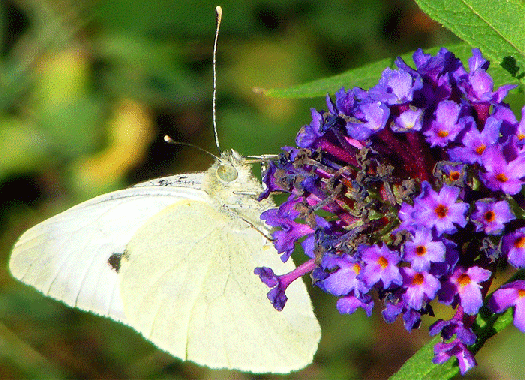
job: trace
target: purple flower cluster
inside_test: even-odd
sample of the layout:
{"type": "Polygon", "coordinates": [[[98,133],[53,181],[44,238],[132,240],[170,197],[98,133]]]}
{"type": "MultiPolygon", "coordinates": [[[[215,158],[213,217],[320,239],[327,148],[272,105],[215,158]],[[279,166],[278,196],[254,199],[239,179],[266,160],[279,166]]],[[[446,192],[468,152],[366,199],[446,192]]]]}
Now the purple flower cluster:
{"type": "MultiPolygon", "coordinates": [[[[413,56],[416,69],[411,68],[400,58],[396,59],[397,70],[386,68],[377,85],[367,91],[359,88],[337,91],[334,101],[327,96],[327,111],[312,110],[312,122],[301,129],[296,138],[297,148],[286,147],[278,160],[270,164],[264,178],[267,188],[261,199],[272,193],[288,193],[290,198],[279,207],[263,213],[262,219],[275,228],[273,238],[283,261],[288,260],[298,242],[310,259],[291,273],[276,275],[270,268],[257,268],[256,272],[271,289],[268,296],[276,309],[281,310],[286,304],[286,288],[295,279],[309,273],[317,287],[338,298],[337,307],[340,313],[352,313],[361,307],[370,316],[376,299],[382,301],[384,319],[391,323],[400,315],[408,331],[419,326],[423,315],[434,316],[430,302],[435,300],[456,309],[456,315],[449,321],[438,320],[429,330],[432,335],[440,333],[443,339],[435,348],[434,363],[441,363],[456,356],[463,374],[477,364],[467,347],[477,342],[472,327],[477,314],[484,302],[495,271],[507,263],[517,268],[525,268],[525,222],[515,217],[524,215],[525,199],[520,192],[525,181],[525,117],[519,122],[503,99],[514,86],[507,85],[494,90],[492,79],[487,72],[489,63],[476,48],[466,70],[461,61],[444,48],[435,57],[416,50],[413,56]]],[[[525,281],[514,281],[496,291],[487,304],[497,314],[514,305],[514,324],[525,333],[525,281]]]]}

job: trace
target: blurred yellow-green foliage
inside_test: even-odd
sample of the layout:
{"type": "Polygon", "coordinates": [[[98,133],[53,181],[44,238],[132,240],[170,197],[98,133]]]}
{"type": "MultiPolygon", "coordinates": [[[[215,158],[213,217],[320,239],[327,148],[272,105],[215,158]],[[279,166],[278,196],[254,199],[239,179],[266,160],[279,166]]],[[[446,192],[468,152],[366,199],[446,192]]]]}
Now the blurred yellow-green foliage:
{"type": "MultiPolygon", "coordinates": [[[[214,32],[214,1],[172,0],[1,0],[0,5],[0,260],[0,378],[247,378],[251,375],[226,371],[212,371],[190,363],[184,363],[160,351],[129,328],[106,319],[69,308],[12,279],[6,268],[11,247],[24,230],[68,207],[93,196],[156,176],[207,169],[211,159],[194,148],[163,143],[165,133],[178,141],[192,143],[215,152],[211,123],[212,51],[214,32]]],[[[223,1],[224,18],[219,41],[218,68],[218,127],[222,148],[234,148],[245,155],[277,153],[281,146],[292,145],[299,126],[310,122],[310,107],[324,108],[324,99],[288,100],[266,98],[252,89],[285,87],[343,72],[351,68],[416,49],[437,46],[457,41],[453,36],[426,17],[411,1],[290,0],[242,1],[223,1]]],[[[427,325],[409,335],[399,322],[389,326],[382,322],[377,308],[375,318],[365,318],[361,310],[352,316],[340,316],[335,309],[335,301],[312,289],[316,311],[323,329],[323,337],[314,363],[289,378],[387,378],[428,339],[427,325]]],[[[524,367],[511,361],[504,342],[510,341],[509,352],[517,351],[512,344],[515,335],[505,335],[471,376],[498,378],[502,372],[514,378],[524,367]]]]}

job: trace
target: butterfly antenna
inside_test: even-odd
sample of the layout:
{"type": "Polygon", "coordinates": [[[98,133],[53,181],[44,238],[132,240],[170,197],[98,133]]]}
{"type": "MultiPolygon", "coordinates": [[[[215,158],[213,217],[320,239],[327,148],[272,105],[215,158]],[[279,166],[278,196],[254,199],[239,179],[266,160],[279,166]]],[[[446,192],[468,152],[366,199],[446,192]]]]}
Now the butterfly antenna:
{"type": "Polygon", "coordinates": [[[212,104],[213,126],[216,144],[218,151],[221,152],[219,142],[217,130],[216,113],[216,101],[217,79],[216,67],[217,45],[219,33],[219,30],[222,18],[222,9],[220,6],[216,6],[216,30],[214,43],[213,56],[213,93],[212,104]]]}
{"type": "Polygon", "coordinates": [[[170,136],[166,135],[164,137],[164,141],[169,144],[178,145],[183,145],[188,146],[194,148],[211,156],[217,160],[220,158],[218,157],[212,153],[196,145],[189,143],[185,142],[181,142],[174,140],[173,140],[170,136]]]}

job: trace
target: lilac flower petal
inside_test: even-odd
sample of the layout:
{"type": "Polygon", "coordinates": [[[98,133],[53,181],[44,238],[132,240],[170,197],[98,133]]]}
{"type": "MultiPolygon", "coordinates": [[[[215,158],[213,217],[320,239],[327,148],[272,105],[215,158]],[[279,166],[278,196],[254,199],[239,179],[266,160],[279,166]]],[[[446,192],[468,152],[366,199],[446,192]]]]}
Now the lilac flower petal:
{"type": "Polygon", "coordinates": [[[518,328],[520,331],[525,333],[525,295],[520,295],[520,296],[516,301],[515,305],[515,309],[513,317],[513,322],[516,328],[518,328]]]}
{"type": "Polygon", "coordinates": [[[460,300],[460,302],[465,312],[470,315],[476,314],[483,303],[481,292],[481,283],[489,279],[491,272],[485,269],[474,266],[465,271],[459,267],[451,277],[451,281],[456,287],[460,300]]]}
{"type": "Polygon", "coordinates": [[[396,321],[397,316],[403,312],[403,304],[401,303],[396,304],[390,303],[386,303],[386,306],[382,313],[384,320],[388,323],[392,323],[396,321]]]}
{"type": "Polygon", "coordinates": [[[468,163],[472,164],[477,163],[481,163],[483,154],[487,148],[498,141],[500,127],[502,122],[493,117],[489,117],[486,122],[483,131],[479,131],[475,123],[473,118],[464,118],[465,129],[468,129],[462,139],[463,146],[454,148],[449,151],[449,154],[452,161],[468,163]]]}
{"type": "Polygon", "coordinates": [[[495,291],[488,304],[489,308],[496,313],[501,313],[510,307],[515,306],[514,315],[514,324],[520,331],[525,332],[525,280],[518,280],[504,285],[499,289],[495,291]]]}
{"type": "Polygon", "coordinates": [[[357,140],[366,140],[373,134],[383,129],[386,125],[386,123],[390,114],[389,110],[386,105],[379,101],[364,102],[358,106],[358,109],[356,113],[357,119],[355,122],[351,121],[347,123],[346,128],[349,136],[357,140]]]}
{"type": "Polygon", "coordinates": [[[525,226],[524,228],[519,229],[514,232],[507,235],[503,237],[502,242],[502,252],[507,258],[510,264],[517,268],[525,267],[525,226]]]}
{"type": "Polygon", "coordinates": [[[395,120],[391,127],[394,132],[400,132],[419,131],[422,129],[422,125],[423,109],[408,109],[399,115],[395,120]]]}
{"type": "Polygon", "coordinates": [[[307,148],[311,147],[315,147],[315,143],[320,137],[324,135],[324,132],[322,128],[323,122],[323,114],[314,109],[311,109],[312,119],[311,124],[304,126],[301,131],[297,136],[296,141],[298,147],[307,148]]]}
{"type": "Polygon", "coordinates": [[[404,326],[407,331],[410,331],[419,328],[421,321],[421,316],[417,311],[410,309],[403,314],[403,318],[404,326]]]}
{"type": "Polygon", "coordinates": [[[447,321],[443,320],[439,320],[431,326],[430,325],[429,331],[431,336],[441,333],[442,338],[447,341],[453,338],[454,334],[464,344],[468,346],[474,344],[477,338],[471,328],[465,327],[461,318],[461,313],[458,319],[458,315],[447,321]]]}
{"type": "Polygon", "coordinates": [[[260,268],[255,268],[254,273],[260,277],[261,281],[269,287],[273,288],[273,287],[277,286],[278,282],[278,279],[271,268],[263,267],[258,267],[260,268]]]}
{"type": "Polygon", "coordinates": [[[339,298],[336,305],[337,310],[342,314],[353,314],[358,308],[362,308],[366,313],[369,318],[372,314],[374,303],[371,297],[367,296],[364,298],[359,298],[351,295],[345,297],[339,298]]]}

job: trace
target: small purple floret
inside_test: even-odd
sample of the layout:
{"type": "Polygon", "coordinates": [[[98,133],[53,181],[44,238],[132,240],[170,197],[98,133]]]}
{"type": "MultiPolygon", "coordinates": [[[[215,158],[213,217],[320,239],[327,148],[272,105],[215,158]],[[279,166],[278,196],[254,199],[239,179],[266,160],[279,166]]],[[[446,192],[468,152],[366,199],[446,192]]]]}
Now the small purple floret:
{"type": "Polygon", "coordinates": [[[493,202],[480,200],[476,202],[476,212],[472,214],[472,219],[476,226],[476,231],[483,231],[489,235],[495,235],[501,233],[505,226],[505,224],[515,219],[515,217],[506,201],[493,202]]]}
{"type": "Polygon", "coordinates": [[[525,227],[523,227],[503,237],[502,250],[503,254],[507,256],[508,262],[517,268],[521,268],[525,267],[525,227]]]}
{"type": "Polygon", "coordinates": [[[449,343],[437,343],[435,347],[435,356],[433,360],[433,364],[441,364],[449,360],[454,355],[458,360],[460,371],[463,376],[469,369],[470,369],[477,365],[476,361],[473,355],[463,343],[457,339],[449,343]]]}
{"type": "Polygon", "coordinates": [[[518,280],[504,285],[499,289],[495,291],[488,305],[494,313],[500,313],[513,306],[515,307],[513,317],[513,323],[521,332],[525,332],[525,280],[518,280]]]}

